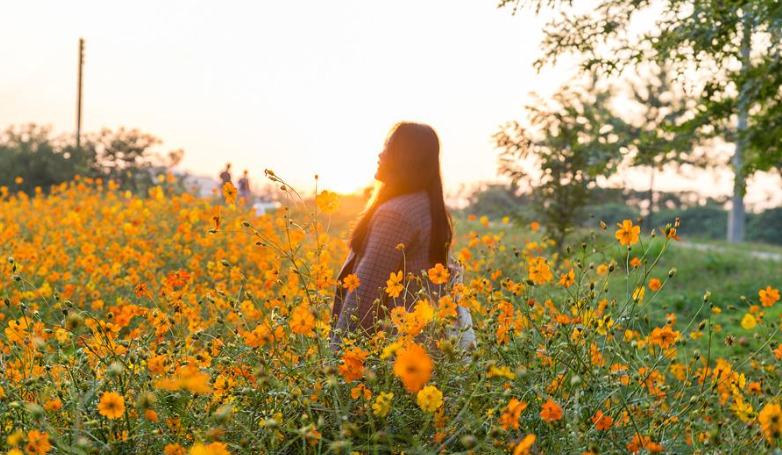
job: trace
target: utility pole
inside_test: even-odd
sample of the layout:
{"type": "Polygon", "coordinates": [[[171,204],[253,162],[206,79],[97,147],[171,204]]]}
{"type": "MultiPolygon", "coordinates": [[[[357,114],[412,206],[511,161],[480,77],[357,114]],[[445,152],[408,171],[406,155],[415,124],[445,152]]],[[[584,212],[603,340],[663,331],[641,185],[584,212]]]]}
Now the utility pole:
{"type": "Polygon", "coordinates": [[[84,38],[79,38],[79,52],[78,75],[77,102],[76,136],[76,147],[80,148],[81,127],[82,107],[82,86],[83,74],[84,52],[84,38]]]}

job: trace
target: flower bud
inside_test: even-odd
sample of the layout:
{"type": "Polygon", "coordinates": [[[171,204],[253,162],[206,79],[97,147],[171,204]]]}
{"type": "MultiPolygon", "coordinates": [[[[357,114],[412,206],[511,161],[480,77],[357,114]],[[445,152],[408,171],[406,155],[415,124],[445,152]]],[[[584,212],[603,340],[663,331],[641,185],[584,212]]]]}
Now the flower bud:
{"type": "Polygon", "coordinates": [[[106,372],[107,376],[112,377],[116,377],[122,374],[124,370],[124,366],[119,362],[114,362],[107,368],[106,372]]]}

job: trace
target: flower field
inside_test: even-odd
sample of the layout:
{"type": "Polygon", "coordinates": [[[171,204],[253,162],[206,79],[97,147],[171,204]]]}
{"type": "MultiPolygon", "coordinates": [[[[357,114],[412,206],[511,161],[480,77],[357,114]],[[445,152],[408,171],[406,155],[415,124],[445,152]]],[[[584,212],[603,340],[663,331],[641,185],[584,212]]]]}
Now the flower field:
{"type": "MultiPolygon", "coordinates": [[[[636,219],[607,227],[560,255],[536,223],[513,226],[506,220],[458,221],[453,257],[465,266],[464,283],[453,283],[442,265],[420,275],[405,270],[391,276],[384,294],[398,296],[412,279],[430,282],[411,309],[396,308],[371,340],[346,334],[336,353],[329,344],[331,301],[336,285],[350,290],[362,285],[355,275],[338,284],[333,280],[347,250],[345,232],[330,232],[331,218],[341,209],[334,193],[321,192],[315,200],[302,200],[288,187],[289,204],[272,214],[256,216],[242,209],[231,186],[224,189],[224,199],[205,200],[174,191],[174,181],[163,181],[142,197],[100,182],[81,179],[32,197],[5,189],[0,194],[0,363],[0,449],[7,454],[307,454],[472,453],[476,454],[765,453],[777,450],[782,433],[780,386],[779,282],[757,282],[752,295],[737,303],[741,328],[751,335],[751,351],[737,358],[726,358],[716,346],[737,343],[712,320],[727,311],[706,292],[685,319],[672,311],[662,320],[648,316],[678,277],[676,269],[659,268],[670,246],[677,241],[677,226],[663,226],[652,235],[641,232],[636,219]],[[467,353],[445,329],[456,317],[458,304],[471,310],[478,346],[467,353]]],[[[390,254],[405,254],[403,244],[390,254]]]]}

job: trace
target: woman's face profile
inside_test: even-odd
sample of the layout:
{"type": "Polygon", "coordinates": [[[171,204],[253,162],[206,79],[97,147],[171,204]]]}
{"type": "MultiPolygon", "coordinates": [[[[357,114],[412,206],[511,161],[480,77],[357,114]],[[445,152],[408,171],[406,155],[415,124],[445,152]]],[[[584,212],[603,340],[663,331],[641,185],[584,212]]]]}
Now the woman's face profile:
{"type": "Polygon", "coordinates": [[[388,159],[389,147],[390,139],[385,142],[383,149],[378,156],[378,161],[377,170],[375,175],[375,179],[382,182],[386,182],[388,175],[388,159]]]}

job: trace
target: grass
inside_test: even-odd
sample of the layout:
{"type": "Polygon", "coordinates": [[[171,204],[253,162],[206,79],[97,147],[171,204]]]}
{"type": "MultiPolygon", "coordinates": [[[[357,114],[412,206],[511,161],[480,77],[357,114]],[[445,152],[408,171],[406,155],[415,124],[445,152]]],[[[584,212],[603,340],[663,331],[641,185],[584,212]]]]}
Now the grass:
{"type": "MultiPolygon", "coordinates": [[[[648,286],[645,308],[651,327],[664,325],[668,314],[675,314],[680,324],[687,324],[695,317],[695,324],[705,321],[711,322],[713,330],[711,336],[720,342],[713,343],[711,351],[716,356],[734,359],[744,356],[762,347],[765,338],[756,336],[756,332],[741,328],[741,321],[751,305],[758,305],[758,290],[768,284],[778,288],[782,283],[780,271],[781,263],[772,259],[763,259],[752,256],[752,251],[782,252],[782,248],[770,245],[754,244],[730,244],[726,242],[709,241],[714,250],[699,250],[674,241],[660,258],[649,277],[666,281],[669,271],[675,269],[674,276],[668,280],[660,293],[653,298],[648,286]],[[711,308],[707,305],[699,312],[706,292],[710,293],[711,308]],[[729,344],[728,338],[733,337],[733,342],[729,344]]],[[[505,232],[506,247],[523,249],[525,241],[541,241],[542,235],[529,234],[527,226],[502,225],[494,222],[488,230],[480,222],[456,219],[457,231],[474,231],[481,235],[490,232],[505,232]]],[[[585,262],[606,263],[613,259],[619,264],[625,263],[624,251],[618,248],[612,232],[580,230],[571,237],[570,243],[572,251],[578,251],[580,242],[594,233],[600,244],[609,245],[606,249],[590,255],[585,262]]],[[[621,298],[626,294],[625,275],[618,269],[609,280],[609,287],[615,297],[621,298]]],[[[687,346],[691,349],[707,349],[708,325],[701,340],[688,340],[687,346]]],[[[646,267],[650,266],[662,243],[653,239],[647,254],[646,267]]],[[[765,320],[779,321],[780,316],[779,306],[775,306],[764,313],[765,320]]],[[[641,244],[636,244],[631,251],[631,258],[640,254],[641,244]]]]}

